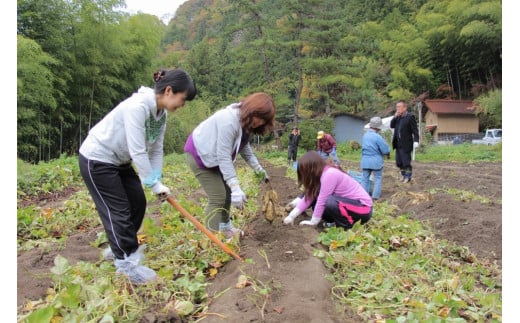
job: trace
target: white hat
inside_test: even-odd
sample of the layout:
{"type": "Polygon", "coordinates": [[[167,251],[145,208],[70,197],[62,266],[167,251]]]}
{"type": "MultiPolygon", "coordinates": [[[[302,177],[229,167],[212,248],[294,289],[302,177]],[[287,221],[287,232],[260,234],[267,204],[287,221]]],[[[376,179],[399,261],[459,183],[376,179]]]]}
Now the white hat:
{"type": "Polygon", "coordinates": [[[382,123],[382,119],[381,118],[377,116],[370,119],[369,127],[372,128],[377,129],[381,129],[383,125],[382,123]]]}

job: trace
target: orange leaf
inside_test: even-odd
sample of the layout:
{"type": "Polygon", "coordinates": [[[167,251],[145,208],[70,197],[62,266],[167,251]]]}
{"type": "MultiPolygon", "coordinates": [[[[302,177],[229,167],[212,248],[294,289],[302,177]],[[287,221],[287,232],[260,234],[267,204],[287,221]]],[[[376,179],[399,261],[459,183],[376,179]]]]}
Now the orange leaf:
{"type": "Polygon", "coordinates": [[[146,242],[147,239],[145,238],[147,238],[145,234],[138,234],[137,237],[138,243],[141,244],[145,242],[146,242]]]}
{"type": "Polygon", "coordinates": [[[48,208],[46,209],[42,210],[40,214],[46,218],[48,220],[50,219],[54,210],[53,208],[48,208]]]}
{"type": "Polygon", "coordinates": [[[334,240],[332,240],[330,244],[330,248],[333,250],[337,249],[338,245],[338,242],[334,240]]]}

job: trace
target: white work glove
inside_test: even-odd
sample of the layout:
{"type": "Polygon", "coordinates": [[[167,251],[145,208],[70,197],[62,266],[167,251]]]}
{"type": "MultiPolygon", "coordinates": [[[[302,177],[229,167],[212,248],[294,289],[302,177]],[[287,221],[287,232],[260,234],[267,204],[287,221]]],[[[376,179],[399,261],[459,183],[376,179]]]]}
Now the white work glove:
{"type": "Polygon", "coordinates": [[[151,188],[153,194],[160,198],[162,200],[166,199],[168,195],[172,194],[171,193],[170,189],[162,184],[161,182],[156,182],[151,188]]]}
{"type": "Polygon", "coordinates": [[[299,204],[298,203],[303,199],[299,197],[296,198],[290,202],[289,203],[288,205],[294,208],[295,207],[299,204]]]}
{"type": "Polygon", "coordinates": [[[418,148],[419,146],[419,142],[414,142],[413,147],[414,148],[418,148]]]}
{"type": "Polygon", "coordinates": [[[287,225],[289,224],[293,224],[296,217],[300,215],[302,212],[302,211],[295,207],[289,214],[288,216],[283,219],[283,223],[287,225]]]}
{"type": "Polygon", "coordinates": [[[255,171],[255,175],[263,182],[267,182],[269,179],[269,177],[267,173],[264,168],[259,165],[259,166],[256,167],[255,171]]]}
{"type": "Polygon", "coordinates": [[[312,220],[307,220],[300,222],[300,225],[307,225],[314,226],[318,224],[320,222],[321,218],[319,218],[313,215],[311,219],[312,220]]]}
{"type": "Polygon", "coordinates": [[[236,185],[232,188],[231,197],[231,204],[237,208],[241,209],[243,205],[244,204],[242,203],[247,201],[246,194],[241,190],[240,186],[236,185]]]}

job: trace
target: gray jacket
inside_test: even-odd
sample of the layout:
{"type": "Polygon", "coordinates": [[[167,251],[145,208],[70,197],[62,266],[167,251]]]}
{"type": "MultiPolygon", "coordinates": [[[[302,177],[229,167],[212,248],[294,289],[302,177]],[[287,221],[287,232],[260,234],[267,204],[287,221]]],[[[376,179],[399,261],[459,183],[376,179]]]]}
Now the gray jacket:
{"type": "Polygon", "coordinates": [[[153,88],[142,87],[130,97],[120,103],[92,128],[78,151],[86,158],[116,165],[120,165],[133,162],[142,181],[147,187],[151,187],[157,182],[161,180],[161,176],[163,160],[163,144],[166,125],[167,113],[165,109],[158,110],[156,104],[156,96],[153,88]]]}
{"type": "Polygon", "coordinates": [[[249,143],[245,144],[239,152],[242,133],[239,116],[241,103],[233,103],[218,111],[198,125],[193,132],[193,137],[194,145],[204,165],[209,168],[218,166],[228,186],[232,184],[238,184],[238,178],[233,164],[238,154],[255,170],[262,169],[249,143]]]}

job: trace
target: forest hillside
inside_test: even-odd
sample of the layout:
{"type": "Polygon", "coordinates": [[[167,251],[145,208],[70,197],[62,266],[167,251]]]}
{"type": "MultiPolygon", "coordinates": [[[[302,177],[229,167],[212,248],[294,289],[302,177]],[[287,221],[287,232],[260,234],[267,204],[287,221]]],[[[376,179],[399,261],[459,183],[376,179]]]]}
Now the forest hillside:
{"type": "Polygon", "coordinates": [[[182,140],[199,121],[213,111],[254,91],[263,91],[272,95],[277,105],[276,121],[281,125],[302,124],[312,130],[318,124],[331,125],[330,116],[344,113],[366,118],[391,109],[397,100],[404,99],[412,106],[420,98],[473,99],[478,107],[482,127],[501,127],[502,31],[502,1],[450,0],[387,1],[383,0],[287,0],[189,0],[179,7],[167,26],[156,17],[146,14],[129,15],[120,10],[125,1],[75,0],[19,0],[17,8],[18,108],[17,149],[19,158],[32,162],[56,158],[64,154],[74,154],[90,128],[116,105],[142,85],[151,86],[153,72],[160,68],[180,67],[188,71],[196,82],[199,93],[186,118],[168,118],[177,126],[170,127],[168,152],[181,152],[182,140]]]}

